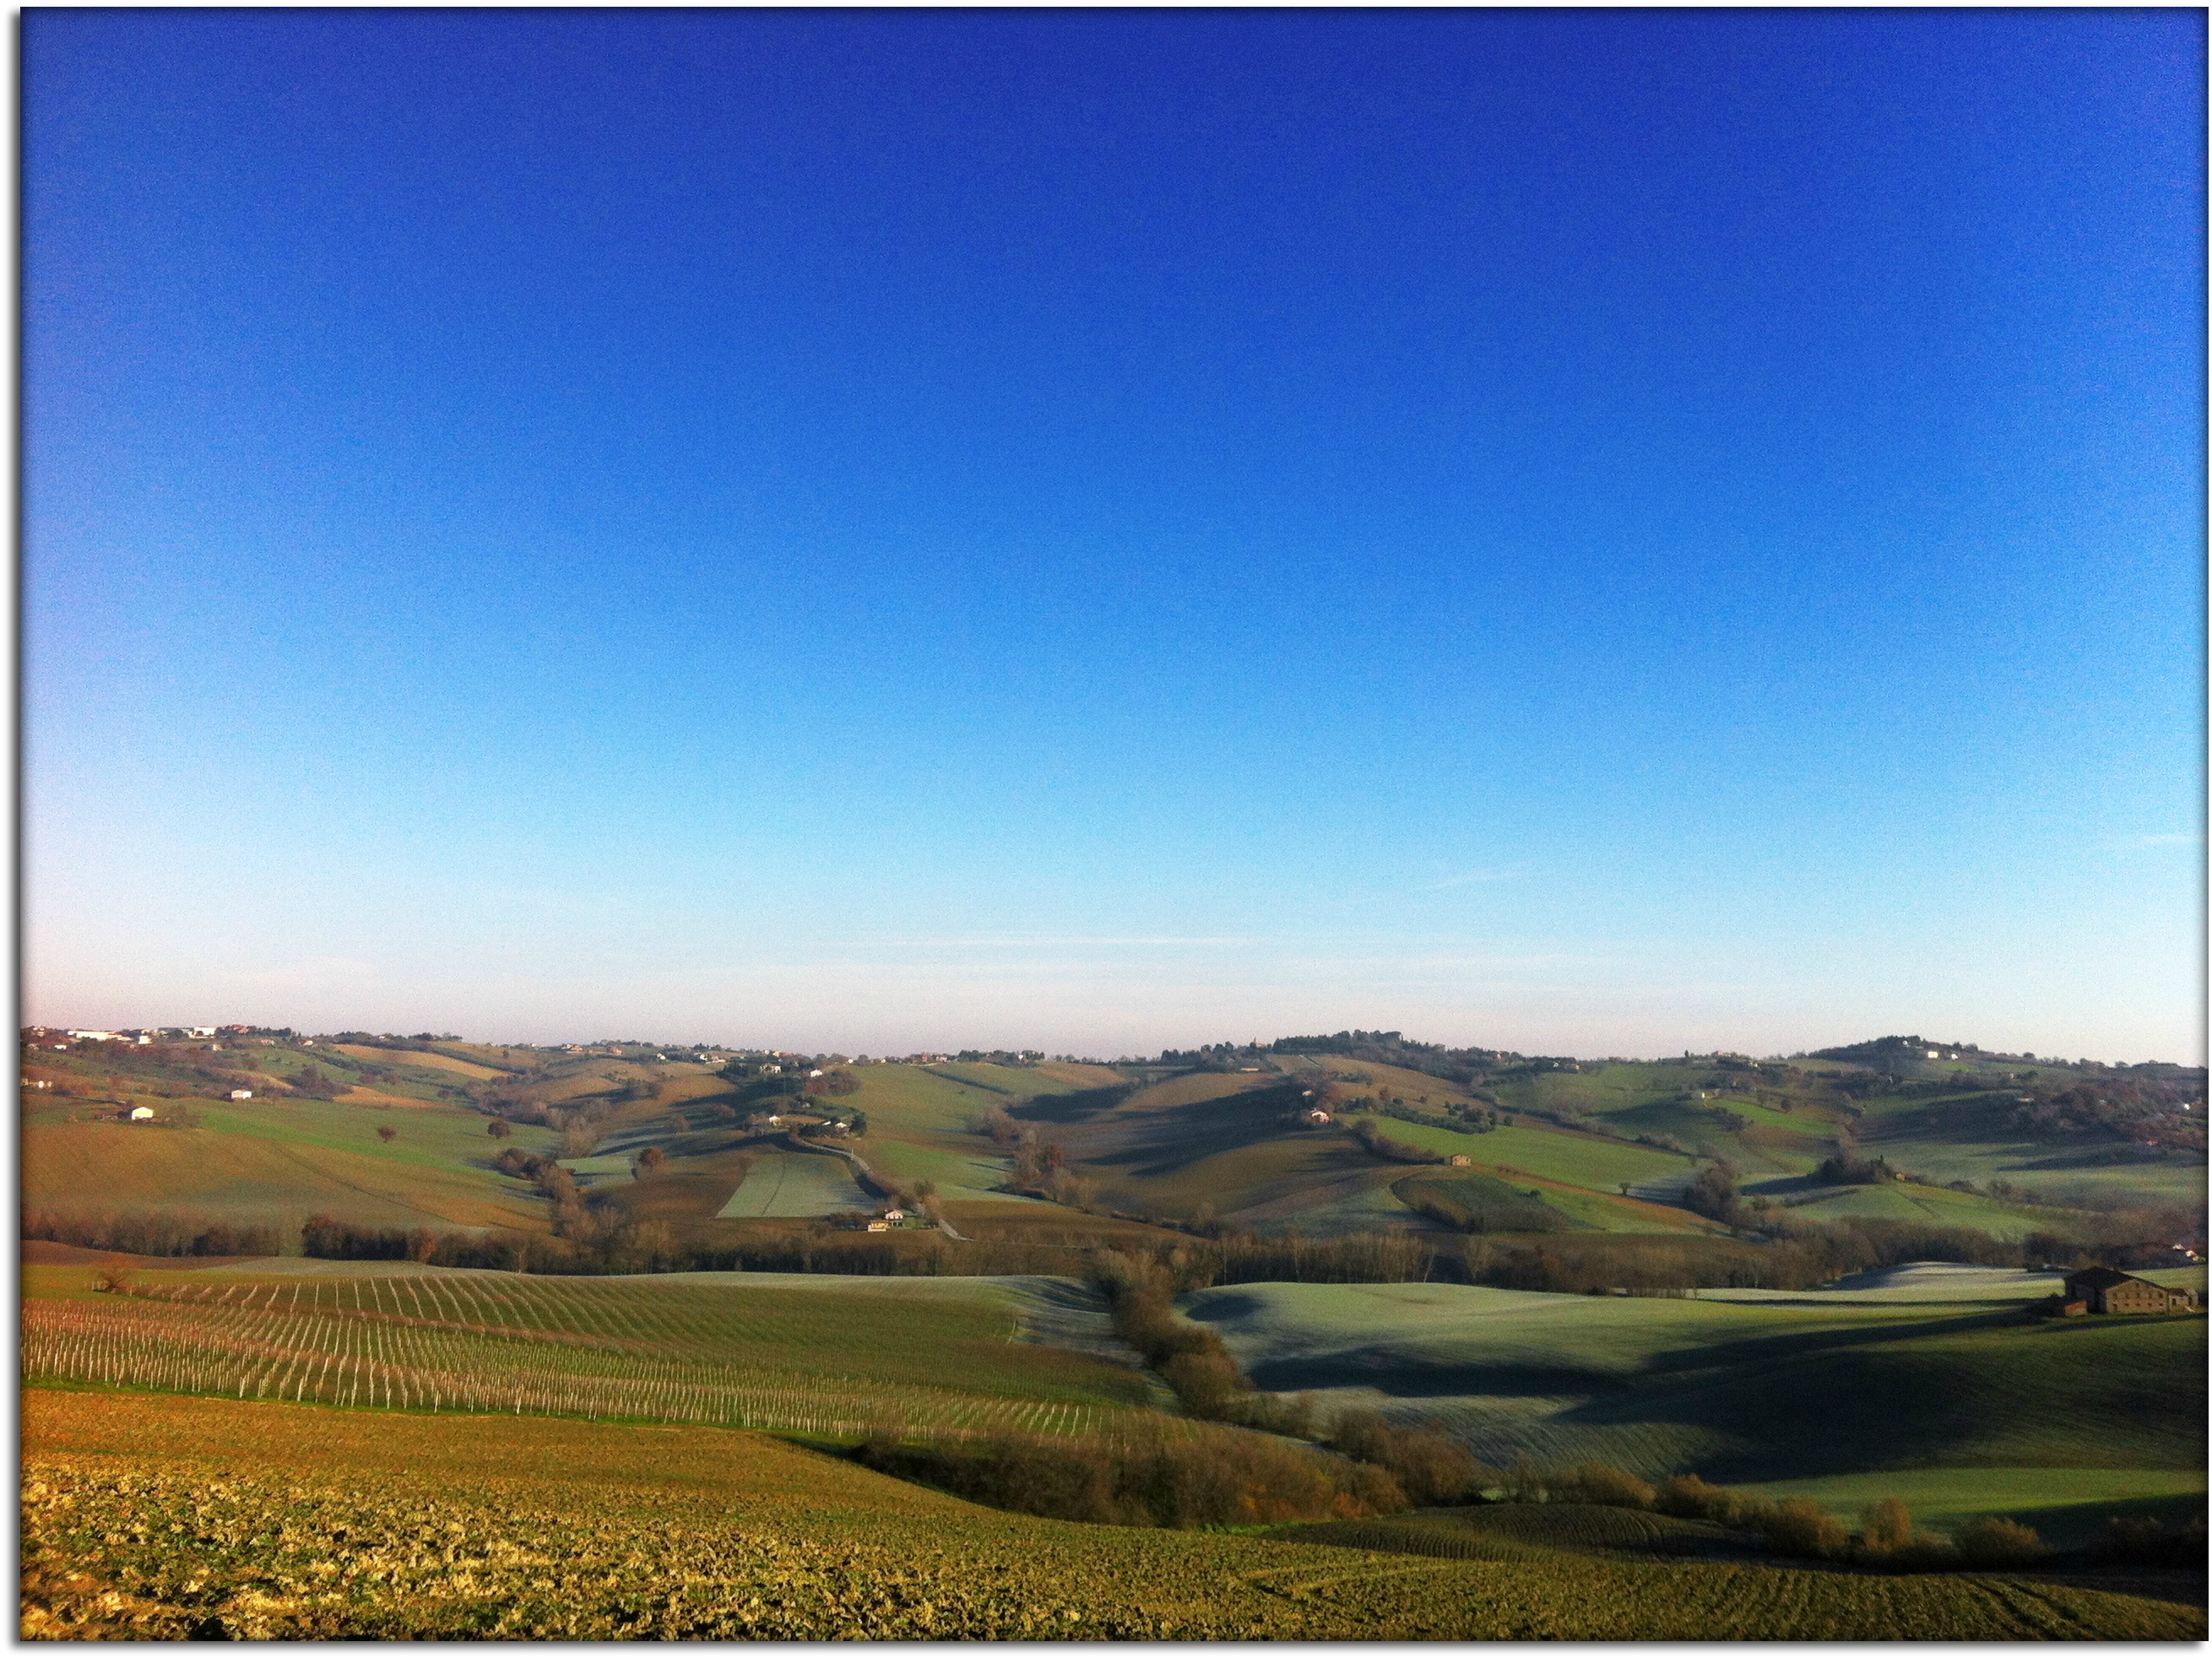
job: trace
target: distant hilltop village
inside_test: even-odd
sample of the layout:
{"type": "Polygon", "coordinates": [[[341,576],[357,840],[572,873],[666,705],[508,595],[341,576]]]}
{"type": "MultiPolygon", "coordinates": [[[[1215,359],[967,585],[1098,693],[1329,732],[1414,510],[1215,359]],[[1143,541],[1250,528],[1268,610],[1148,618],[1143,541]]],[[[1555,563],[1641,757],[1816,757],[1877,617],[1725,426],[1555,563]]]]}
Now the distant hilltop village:
{"type": "MultiPolygon", "coordinates": [[[[1030,1066],[1049,1062],[1102,1063],[1070,1055],[1048,1055],[1042,1050],[969,1049],[882,1055],[805,1053],[703,1042],[672,1045],[627,1039],[604,1039],[591,1042],[543,1045],[542,1051],[576,1056],[715,1066],[752,1062],[774,1075],[787,1063],[799,1061],[826,1066],[864,1064],[931,1065],[956,1063],[1030,1066]]],[[[307,1036],[290,1028],[232,1023],[209,1026],[168,1026],[101,1029],[26,1026],[20,1034],[22,1046],[59,1052],[88,1042],[137,1045],[231,1042],[241,1046],[362,1044],[404,1051],[465,1040],[453,1032],[407,1035],[350,1030],[307,1036]]]]}
{"type": "MultiPolygon", "coordinates": [[[[1551,1071],[1575,1073],[1600,1066],[1638,1062],[1621,1055],[1605,1058],[1533,1055],[1477,1047],[1458,1048],[1406,1039],[1399,1031],[1346,1030],[1337,1034],[1160,1050],[1157,1056],[1125,1054],[1112,1059],[1043,1051],[971,1048],[879,1055],[802,1052],[723,1043],[671,1044],[607,1037],[587,1042],[512,1045],[569,1055],[652,1061],[778,1066],[799,1060],[823,1066],[940,1064],[1172,1066],[1212,1071],[1257,1071],[1261,1060],[1287,1054],[1327,1055],[1401,1065],[1462,1082],[1500,1066],[1532,1073],[1551,1071]]],[[[1975,1043],[1933,1041],[1914,1034],[1760,1059],[1733,1050],[1683,1051],[1680,1061],[1751,1071],[1793,1060],[1838,1061],[1905,1077],[1929,1064],[1957,1065],[1978,1072],[2008,1065],[2039,1065],[2077,1071],[2198,1077],[2203,1069],[2163,1061],[2120,1063],[1984,1049],[1975,1043]]],[[[303,1036],[293,1028],[232,1023],[99,1029],[27,1026],[21,1030],[22,1045],[62,1051],[79,1043],[155,1044],[231,1041],[242,1045],[368,1045],[405,1050],[467,1041],[453,1032],[401,1034],[349,1030],[303,1036]]]]}

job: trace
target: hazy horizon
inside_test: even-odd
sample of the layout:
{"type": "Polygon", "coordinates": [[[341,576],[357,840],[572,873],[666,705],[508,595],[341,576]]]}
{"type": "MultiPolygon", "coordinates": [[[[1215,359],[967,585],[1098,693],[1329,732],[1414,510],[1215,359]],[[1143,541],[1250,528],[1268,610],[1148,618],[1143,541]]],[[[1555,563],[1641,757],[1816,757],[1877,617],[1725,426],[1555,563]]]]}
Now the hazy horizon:
{"type": "Polygon", "coordinates": [[[30,10],[23,24],[23,1013],[52,1025],[231,1021],[583,1042],[614,1032],[851,1053],[988,1046],[1110,1054],[1350,1027],[1557,1055],[1799,1051],[1899,1031],[2112,1061],[2203,1062],[2204,15],[2198,11],[560,12],[30,10]]]}

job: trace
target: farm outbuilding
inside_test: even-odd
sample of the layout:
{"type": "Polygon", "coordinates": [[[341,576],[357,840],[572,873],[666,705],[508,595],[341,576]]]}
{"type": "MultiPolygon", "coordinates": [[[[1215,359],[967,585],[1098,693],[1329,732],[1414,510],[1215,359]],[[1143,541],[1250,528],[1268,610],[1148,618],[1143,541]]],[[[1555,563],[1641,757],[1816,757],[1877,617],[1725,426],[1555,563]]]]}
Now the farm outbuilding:
{"type": "Polygon", "coordinates": [[[228,1096],[233,1101],[241,1101],[249,1100],[253,1097],[253,1091],[250,1090],[232,1090],[228,1096]]]}
{"type": "Polygon", "coordinates": [[[130,1114],[130,1120],[133,1121],[152,1121],[155,1114],[152,1108],[143,1106],[133,1108],[130,1114]]]}
{"type": "Polygon", "coordinates": [[[2196,1306],[2195,1292],[2183,1288],[2168,1288],[2112,1268],[2100,1266],[2083,1269],[2069,1274],[2064,1280],[2064,1301],[2082,1301],[2089,1312],[2099,1314],[2143,1314],[2189,1311],[2196,1306]]]}

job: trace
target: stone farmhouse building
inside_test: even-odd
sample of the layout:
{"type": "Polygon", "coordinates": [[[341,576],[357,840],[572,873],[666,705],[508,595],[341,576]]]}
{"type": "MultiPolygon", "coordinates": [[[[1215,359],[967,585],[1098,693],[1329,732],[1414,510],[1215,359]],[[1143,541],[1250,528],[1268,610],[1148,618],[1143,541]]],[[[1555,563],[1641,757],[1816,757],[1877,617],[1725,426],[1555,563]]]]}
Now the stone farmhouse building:
{"type": "Polygon", "coordinates": [[[2063,1299],[2069,1308],[2080,1302],[2087,1312],[2100,1314],[2145,1314],[2189,1311],[2197,1304],[2193,1291],[2164,1286],[2112,1268],[2100,1266],[2079,1270],[2066,1276],[2063,1299]]]}

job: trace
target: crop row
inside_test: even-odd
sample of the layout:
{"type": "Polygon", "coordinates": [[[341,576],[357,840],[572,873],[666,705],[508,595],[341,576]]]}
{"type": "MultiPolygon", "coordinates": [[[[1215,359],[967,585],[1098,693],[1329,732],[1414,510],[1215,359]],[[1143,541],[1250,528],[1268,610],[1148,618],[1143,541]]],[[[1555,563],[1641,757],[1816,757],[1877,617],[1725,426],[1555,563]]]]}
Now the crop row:
{"type": "Polygon", "coordinates": [[[998,1434],[1091,1435],[1110,1431],[1122,1413],[1060,1400],[1011,1399],[890,1382],[744,1369],[720,1357],[685,1357],[580,1341],[554,1330],[532,1337],[320,1311],[262,1299],[177,1306],[122,1297],[106,1302],[30,1302],[23,1309],[21,1364],[24,1378],[145,1387],[170,1391],[348,1406],[623,1418],[842,1436],[860,1434],[888,1418],[927,1437],[963,1438],[998,1434]]]}
{"type": "Polygon", "coordinates": [[[1063,1525],[962,1509],[848,1511],[844,1503],[797,1509],[532,1477],[526,1467],[486,1490],[464,1478],[398,1477],[355,1467],[337,1481],[298,1466],[167,1468],[146,1458],[32,1454],[23,1467],[23,1631],[33,1637],[320,1638],[1117,1639],[2181,1639],[2203,1637],[2203,1609],[2000,1578],[1893,1578],[1735,1566],[1425,1560],[1217,1534],[1063,1525]]]}
{"type": "Polygon", "coordinates": [[[968,1394],[999,1394],[1094,1405],[1137,1401],[1143,1391],[1114,1365],[1051,1363],[1036,1348],[1013,1343],[1018,1329],[1012,1309],[988,1291],[901,1297],[845,1287],[827,1293],[775,1285],[544,1278],[505,1273],[395,1273],[342,1277],[130,1284],[126,1293],[179,1305],[264,1314],[330,1314],[482,1334],[503,1334],[617,1351],[828,1376],[834,1381],[915,1383],[968,1394]]]}

